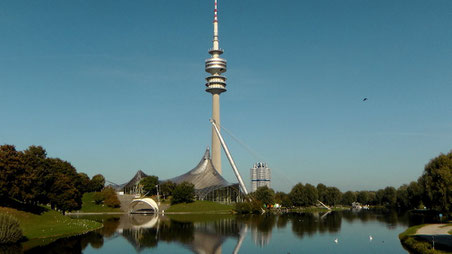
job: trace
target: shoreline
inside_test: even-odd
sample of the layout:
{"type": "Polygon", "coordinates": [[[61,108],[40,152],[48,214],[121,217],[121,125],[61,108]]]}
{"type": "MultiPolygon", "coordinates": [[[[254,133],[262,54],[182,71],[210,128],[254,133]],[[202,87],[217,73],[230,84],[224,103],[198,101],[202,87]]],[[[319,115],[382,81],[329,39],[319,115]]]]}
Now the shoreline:
{"type": "Polygon", "coordinates": [[[96,221],[80,218],[73,218],[61,214],[61,213],[54,210],[43,207],[43,211],[39,213],[34,213],[27,211],[19,210],[9,207],[0,207],[0,212],[11,215],[18,220],[23,236],[23,240],[18,242],[24,250],[27,250],[39,246],[46,245],[53,242],[58,239],[72,236],[85,234],[92,231],[100,229],[104,227],[103,223],[100,223],[96,221]]]}
{"type": "Polygon", "coordinates": [[[95,231],[103,228],[104,226],[102,223],[99,227],[93,228],[88,230],[76,232],[59,234],[49,236],[39,237],[33,238],[23,242],[21,242],[21,244],[24,252],[25,251],[32,249],[36,247],[43,246],[50,244],[60,239],[65,238],[87,234],[93,231],[95,231]]]}
{"type": "Polygon", "coordinates": [[[449,221],[449,223],[428,224],[424,224],[413,226],[408,228],[403,232],[399,234],[399,239],[403,247],[408,250],[414,253],[444,253],[442,249],[450,250],[452,247],[452,225],[449,221]],[[435,250],[433,247],[435,244],[435,250]]]}

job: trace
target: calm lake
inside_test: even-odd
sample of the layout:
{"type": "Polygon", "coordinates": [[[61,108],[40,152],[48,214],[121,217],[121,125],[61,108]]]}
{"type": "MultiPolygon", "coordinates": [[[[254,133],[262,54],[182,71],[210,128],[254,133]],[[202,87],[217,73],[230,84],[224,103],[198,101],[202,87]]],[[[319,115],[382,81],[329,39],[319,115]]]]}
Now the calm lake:
{"type": "Polygon", "coordinates": [[[322,213],[294,213],[278,215],[271,214],[242,216],[228,215],[167,215],[163,216],[143,215],[99,216],[82,216],[100,221],[106,225],[103,229],[80,236],[61,239],[47,246],[39,247],[26,251],[26,253],[176,253],[331,253],[408,253],[401,245],[397,235],[404,231],[410,225],[419,223],[409,219],[407,215],[402,215],[392,211],[374,211],[362,210],[357,212],[349,211],[322,213]]]}

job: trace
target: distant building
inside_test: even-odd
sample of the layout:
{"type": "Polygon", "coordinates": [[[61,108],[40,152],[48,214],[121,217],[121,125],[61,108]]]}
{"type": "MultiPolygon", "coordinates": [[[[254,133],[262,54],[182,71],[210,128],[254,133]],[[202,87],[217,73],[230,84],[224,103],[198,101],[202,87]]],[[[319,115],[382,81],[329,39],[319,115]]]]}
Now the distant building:
{"type": "Polygon", "coordinates": [[[266,163],[258,162],[260,163],[255,163],[251,169],[250,170],[252,188],[252,192],[256,191],[259,187],[266,186],[270,189],[271,179],[271,172],[266,163]]]}
{"type": "Polygon", "coordinates": [[[140,169],[131,180],[125,184],[122,185],[122,190],[127,194],[144,194],[142,185],[140,185],[140,181],[144,178],[149,176],[142,171],[140,169]]]}
{"type": "Polygon", "coordinates": [[[243,201],[243,197],[238,183],[230,183],[221,176],[215,168],[210,157],[210,150],[208,147],[203,157],[196,167],[184,174],[167,180],[179,184],[183,182],[188,182],[194,185],[196,199],[201,200],[213,201],[225,203],[238,202],[243,201]]]}

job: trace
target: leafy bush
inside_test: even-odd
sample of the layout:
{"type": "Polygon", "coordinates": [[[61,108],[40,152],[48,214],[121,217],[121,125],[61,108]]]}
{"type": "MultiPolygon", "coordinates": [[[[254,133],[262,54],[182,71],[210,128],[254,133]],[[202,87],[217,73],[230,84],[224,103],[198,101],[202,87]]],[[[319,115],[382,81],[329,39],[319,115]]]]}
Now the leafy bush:
{"type": "Polygon", "coordinates": [[[19,241],[23,236],[23,234],[19,224],[18,220],[10,215],[6,214],[0,214],[0,244],[15,243],[19,241]]]}
{"type": "Polygon", "coordinates": [[[193,184],[186,182],[182,182],[175,187],[173,191],[173,196],[171,200],[171,204],[184,203],[188,203],[193,202],[195,197],[194,186],[193,184]]]}
{"type": "Polygon", "coordinates": [[[244,214],[251,213],[256,214],[260,214],[262,211],[262,207],[263,205],[261,201],[257,200],[253,200],[249,201],[241,202],[236,203],[234,210],[238,213],[244,214]]]}
{"type": "Polygon", "coordinates": [[[99,205],[102,204],[102,203],[105,199],[103,194],[100,192],[95,192],[93,196],[93,197],[95,204],[99,205]]]}
{"type": "Polygon", "coordinates": [[[93,198],[95,203],[98,204],[98,205],[103,203],[104,204],[110,207],[117,208],[115,207],[120,207],[120,202],[114,189],[110,187],[106,187],[100,192],[98,192],[94,193],[93,198]]]}
{"type": "Polygon", "coordinates": [[[120,207],[120,202],[118,198],[115,193],[114,197],[113,195],[112,195],[107,198],[104,200],[104,204],[108,206],[109,207],[115,208],[120,207]]]}
{"type": "Polygon", "coordinates": [[[432,249],[432,244],[429,243],[425,241],[420,240],[416,240],[413,236],[405,236],[400,239],[403,245],[407,248],[413,253],[426,254],[430,254],[441,253],[432,249]]]}
{"type": "Polygon", "coordinates": [[[114,189],[110,187],[105,187],[101,192],[104,198],[104,204],[110,207],[118,207],[120,206],[120,202],[114,189]]]}
{"type": "Polygon", "coordinates": [[[153,195],[157,194],[157,190],[156,185],[160,184],[159,183],[159,180],[157,176],[148,176],[140,180],[140,185],[142,185],[143,189],[143,190],[146,194],[147,195],[153,195]]]}

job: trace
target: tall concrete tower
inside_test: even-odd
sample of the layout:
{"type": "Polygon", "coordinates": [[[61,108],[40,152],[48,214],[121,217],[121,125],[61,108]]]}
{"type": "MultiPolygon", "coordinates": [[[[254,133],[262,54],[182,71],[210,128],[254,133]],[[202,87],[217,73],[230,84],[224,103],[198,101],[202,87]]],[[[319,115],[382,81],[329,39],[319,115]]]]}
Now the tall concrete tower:
{"type": "MultiPolygon", "coordinates": [[[[220,125],[220,94],[226,91],[226,77],[222,76],[222,73],[226,72],[227,64],[226,60],[220,57],[223,52],[223,50],[219,48],[218,31],[217,2],[217,0],[215,0],[213,27],[213,47],[209,50],[210,58],[205,60],[205,71],[211,75],[206,78],[206,92],[211,93],[212,95],[212,118],[219,127],[220,125]]],[[[212,162],[215,168],[220,174],[222,173],[221,164],[221,147],[219,139],[213,127],[212,128],[212,143],[211,147],[212,153],[212,162]]]]}

